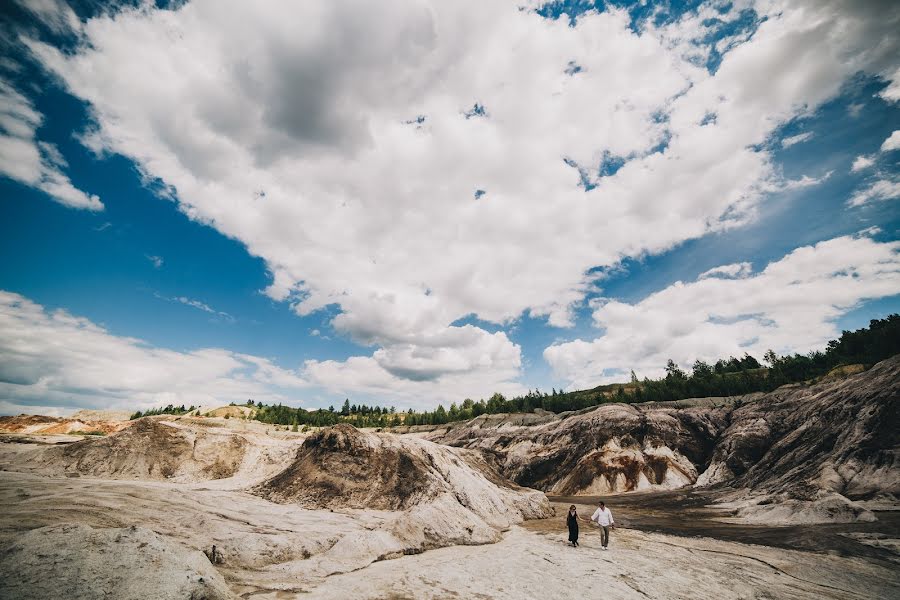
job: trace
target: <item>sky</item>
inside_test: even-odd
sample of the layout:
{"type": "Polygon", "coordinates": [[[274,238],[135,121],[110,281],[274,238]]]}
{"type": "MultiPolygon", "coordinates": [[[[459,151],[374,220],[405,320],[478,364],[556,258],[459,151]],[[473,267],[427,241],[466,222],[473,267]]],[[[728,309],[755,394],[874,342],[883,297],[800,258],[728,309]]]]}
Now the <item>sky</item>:
{"type": "Polygon", "coordinates": [[[418,409],[534,389],[579,389],[663,373],[668,358],[687,368],[697,359],[812,351],[841,333],[900,310],[900,7],[893,1],[826,0],[698,2],[478,1],[384,0],[122,2],[13,0],[0,6],[0,412],[66,414],[81,408],[138,410],[172,403],[210,406],[250,400],[315,408],[350,402],[418,409]]]}

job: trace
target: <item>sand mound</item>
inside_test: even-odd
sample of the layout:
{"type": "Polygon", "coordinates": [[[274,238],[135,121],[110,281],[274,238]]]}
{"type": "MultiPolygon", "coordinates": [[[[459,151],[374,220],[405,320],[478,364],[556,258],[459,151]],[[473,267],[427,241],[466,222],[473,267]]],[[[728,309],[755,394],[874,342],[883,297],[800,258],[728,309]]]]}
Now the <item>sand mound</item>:
{"type": "Polygon", "coordinates": [[[86,439],[60,447],[49,448],[34,460],[51,471],[105,478],[159,480],[176,478],[190,481],[229,478],[240,468],[248,442],[241,436],[230,434],[219,434],[203,430],[195,431],[150,418],[143,418],[135,421],[120,432],[102,438],[86,439]]]}
{"type": "Polygon", "coordinates": [[[121,430],[129,424],[125,421],[113,420],[100,420],[77,417],[65,418],[51,417],[39,415],[19,415],[13,416],[0,417],[0,431],[12,433],[42,435],[80,433],[89,432],[107,434],[121,430]]]}
{"type": "Polygon", "coordinates": [[[113,598],[119,600],[170,599],[214,600],[235,598],[221,576],[202,553],[190,550],[147,529],[135,527],[127,528],[94,529],[87,525],[65,524],[40,528],[25,533],[0,553],[0,597],[24,600],[44,600],[54,598],[80,599],[113,598]]]}
{"type": "Polygon", "coordinates": [[[84,421],[129,421],[132,412],[120,410],[104,410],[82,409],[71,414],[69,418],[84,421]]]}
{"type": "Polygon", "coordinates": [[[426,498],[435,497],[446,483],[429,463],[427,452],[415,452],[413,445],[390,443],[386,437],[363,433],[349,425],[343,424],[322,431],[306,439],[292,464],[284,471],[261,486],[258,491],[266,497],[281,502],[295,502],[310,508],[369,508],[383,510],[403,510],[426,498]]]}
{"type": "Polygon", "coordinates": [[[306,508],[381,511],[396,511],[373,519],[382,525],[363,535],[342,538],[326,555],[317,558],[322,573],[339,572],[362,566],[372,561],[449,545],[491,543],[499,540],[501,532],[524,520],[549,516],[552,510],[544,494],[507,483],[475,453],[443,446],[415,438],[402,438],[395,435],[362,432],[349,425],[341,424],[308,437],[287,469],[255,488],[253,492],[274,502],[299,504],[306,508]]]}
{"type": "Polygon", "coordinates": [[[533,491],[522,488],[504,479],[477,454],[454,449],[418,439],[363,432],[346,423],[317,432],[306,439],[289,468],[256,488],[259,494],[275,501],[297,503],[309,508],[344,508],[390,510],[405,510],[435,498],[444,493],[456,493],[463,505],[467,493],[481,494],[488,491],[496,497],[519,494],[534,495],[533,491]],[[463,490],[456,487],[459,483],[465,483],[463,490]]]}
{"type": "Polygon", "coordinates": [[[249,416],[254,411],[251,408],[243,406],[225,406],[208,409],[201,407],[196,413],[204,416],[215,417],[241,418],[249,416]]]}
{"type": "Polygon", "coordinates": [[[8,432],[27,433],[60,423],[63,419],[48,416],[36,415],[27,415],[23,414],[16,416],[4,416],[0,417],[0,430],[8,432]]]}

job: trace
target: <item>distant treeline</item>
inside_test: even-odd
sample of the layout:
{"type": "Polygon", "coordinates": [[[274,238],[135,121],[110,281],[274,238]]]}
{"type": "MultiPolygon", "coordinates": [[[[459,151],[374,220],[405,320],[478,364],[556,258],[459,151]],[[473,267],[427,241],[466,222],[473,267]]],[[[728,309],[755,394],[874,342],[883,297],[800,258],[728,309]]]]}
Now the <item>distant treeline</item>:
{"type": "MultiPolygon", "coordinates": [[[[839,339],[830,341],[824,351],[781,356],[770,350],[763,357],[764,365],[751,355],[721,359],[711,364],[697,359],[688,373],[669,359],[665,377],[658,379],[639,379],[632,371],[630,383],[605,385],[588,390],[568,392],[553,390],[549,393],[536,390],[508,399],[497,392],[487,400],[465,400],[458,405],[454,403],[447,409],[441,404],[434,411],[416,412],[411,409],[400,413],[394,408],[351,404],[348,398],[339,411],[334,408],[311,410],[280,405],[265,405],[248,399],[246,406],[254,409],[253,418],[266,423],[294,426],[327,426],[345,422],[361,427],[382,427],[404,425],[433,425],[468,419],[484,414],[533,412],[540,409],[556,413],[587,408],[609,402],[634,403],[652,401],[667,401],[697,397],[730,396],[762,391],[770,391],[784,384],[809,381],[822,376],[843,365],[863,364],[865,369],[884,359],[900,353],[900,314],[891,314],[887,318],[871,320],[868,328],[843,332],[839,339]]],[[[179,414],[193,410],[169,406],[142,414],[179,414]]]]}
{"type": "Polygon", "coordinates": [[[145,416],[149,416],[166,414],[181,415],[193,411],[197,408],[192,405],[186,408],[185,405],[177,406],[170,404],[161,408],[149,409],[146,411],[137,411],[130,416],[131,420],[140,418],[145,416]]]}
{"type": "Polygon", "coordinates": [[[249,399],[245,406],[255,408],[253,418],[265,423],[298,426],[311,426],[316,427],[333,425],[342,422],[347,422],[359,427],[381,427],[398,425],[402,424],[402,417],[397,414],[395,407],[387,408],[351,404],[347,398],[339,412],[332,406],[327,409],[308,410],[301,408],[294,408],[278,404],[268,406],[249,399]]]}

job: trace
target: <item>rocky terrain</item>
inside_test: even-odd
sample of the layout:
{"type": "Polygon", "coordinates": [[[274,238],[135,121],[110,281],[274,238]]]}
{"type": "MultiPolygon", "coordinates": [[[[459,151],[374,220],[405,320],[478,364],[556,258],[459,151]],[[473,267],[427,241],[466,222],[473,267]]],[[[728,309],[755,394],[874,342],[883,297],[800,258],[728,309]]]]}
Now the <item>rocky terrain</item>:
{"type": "MultiPolygon", "coordinates": [[[[136,550],[111,529],[144,528],[163,537],[155,546],[165,553],[165,542],[179,545],[173,557],[193,556],[217,546],[215,564],[233,588],[248,591],[293,589],[300,580],[309,585],[330,575],[365,568],[368,564],[450,545],[497,543],[506,531],[526,520],[552,516],[549,500],[539,491],[522,488],[501,477],[475,452],[443,446],[420,439],[361,431],[344,424],[308,435],[288,433],[266,425],[223,419],[161,416],[139,418],[111,435],[49,444],[45,435],[21,444],[18,437],[0,446],[0,507],[5,510],[0,521],[0,556],[38,580],[54,568],[60,581],[84,582],[86,571],[98,585],[75,597],[95,597],[116,584],[123,571],[96,568],[110,552],[139,564],[156,556],[136,550]],[[69,561],[35,561],[30,558],[54,535],[70,548],[69,561]]],[[[185,581],[209,584],[163,597],[218,598],[215,583],[187,561],[185,581]]],[[[47,588],[35,586],[33,595],[24,592],[17,580],[0,579],[0,597],[45,598],[47,588]]]]}
{"type": "Polygon", "coordinates": [[[161,415],[122,422],[94,413],[66,419],[22,416],[0,420],[0,507],[0,598],[275,598],[418,597],[564,598],[595,595],[600,577],[607,598],[893,598],[900,594],[897,437],[900,356],[863,372],[809,386],[789,386],[768,394],[636,405],[611,404],[571,414],[486,415],[465,423],[405,433],[362,431],[345,424],[303,434],[240,418],[241,412],[211,408],[205,417],[161,415]],[[568,548],[561,513],[576,502],[586,518],[598,496],[606,497],[624,528],[614,533],[613,552],[599,552],[595,531],[585,521],[581,548],[568,548]],[[82,427],[102,431],[105,435],[73,435],[82,427]]]}
{"type": "Polygon", "coordinates": [[[142,600],[149,597],[148,590],[153,590],[153,596],[160,598],[188,598],[194,600],[224,600],[233,597],[222,576],[200,551],[192,551],[147,529],[138,527],[97,529],[81,524],[65,524],[34,529],[25,533],[5,549],[0,561],[0,588],[7,598],[67,598],[75,600],[89,600],[106,597],[121,600],[142,600]],[[72,563],[74,557],[78,568],[59,568],[60,564],[72,563]]]}
{"type": "MultiPolygon", "coordinates": [[[[348,425],[338,425],[310,436],[304,441],[293,462],[282,472],[253,489],[254,493],[275,502],[294,503],[308,509],[346,509],[392,511],[396,516],[388,519],[371,544],[380,557],[404,555],[453,544],[479,544],[499,541],[502,532],[526,519],[546,518],[552,514],[548,500],[542,493],[512,484],[498,475],[473,452],[446,447],[418,439],[362,432],[348,425]]],[[[349,544],[358,545],[359,540],[352,540],[349,544]]]]}
{"type": "Polygon", "coordinates": [[[731,496],[737,516],[773,522],[856,520],[874,518],[865,502],[896,503],[900,490],[900,429],[900,356],[882,362],[866,372],[809,386],[786,386],[771,393],[728,398],[637,405],[611,404],[573,414],[542,416],[529,424],[491,414],[424,433],[426,439],[458,447],[480,450],[497,464],[500,472],[517,483],[558,495],[594,495],[652,489],[670,489],[693,484],[739,490],[731,496]]]}

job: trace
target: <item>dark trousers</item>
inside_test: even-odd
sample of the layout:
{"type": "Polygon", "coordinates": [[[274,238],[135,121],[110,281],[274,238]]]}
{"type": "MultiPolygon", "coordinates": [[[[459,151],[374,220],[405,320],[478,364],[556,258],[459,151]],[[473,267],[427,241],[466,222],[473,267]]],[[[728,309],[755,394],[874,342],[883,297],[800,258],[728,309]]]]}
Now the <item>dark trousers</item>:
{"type": "Polygon", "coordinates": [[[608,546],[609,538],[609,526],[600,526],[601,532],[601,544],[604,548],[608,546]]]}

